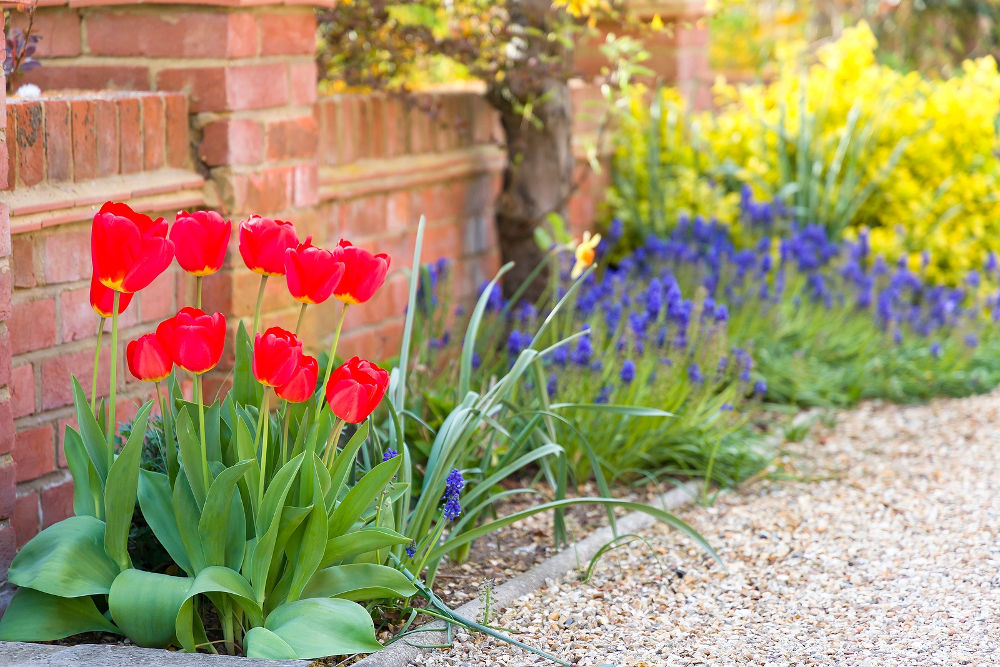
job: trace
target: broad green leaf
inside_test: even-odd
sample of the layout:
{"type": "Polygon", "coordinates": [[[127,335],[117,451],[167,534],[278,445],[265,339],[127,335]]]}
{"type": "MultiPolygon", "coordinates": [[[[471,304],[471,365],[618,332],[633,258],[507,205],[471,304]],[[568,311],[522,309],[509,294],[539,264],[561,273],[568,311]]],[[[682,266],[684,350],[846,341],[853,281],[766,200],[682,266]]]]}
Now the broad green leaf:
{"type": "MultiPolygon", "coordinates": [[[[245,487],[249,496],[252,515],[256,516],[258,509],[256,505],[260,480],[260,470],[250,428],[243,417],[237,417],[236,436],[236,454],[240,460],[252,460],[250,471],[244,478],[245,487]]],[[[241,409],[237,407],[237,415],[241,409]]]]}
{"type": "Polygon", "coordinates": [[[194,498],[199,508],[203,507],[207,494],[201,460],[201,446],[198,434],[188,410],[182,407],[178,412],[175,426],[181,457],[181,466],[187,477],[194,498]]]}
{"type": "Polygon", "coordinates": [[[322,495],[317,483],[314,487],[314,504],[303,528],[302,536],[295,558],[290,560],[293,574],[287,599],[291,601],[301,597],[303,589],[319,568],[324,552],[327,540],[327,514],[324,507],[322,495]]]}
{"type": "MultiPolygon", "coordinates": [[[[255,379],[252,372],[252,361],[253,341],[242,320],[238,327],[235,344],[235,360],[232,393],[236,402],[242,405],[260,405],[262,396],[262,387],[255,379]]],[[[240,454],[241,459],[246,457],[240,454]]]]}
{"type": "Polygon", "coordinates": [[[171,501],[174,517],[180,538],[185,550],[193,572],[197,573],[204,569],[207,565],[198,528],[200,509],[194,497],[182,466],[178,473],[174,485],[171,501]]]}
{"type": "Polygon", "coordinates": [[[105,552],[105,523],[91,516],[74,516],[48,527],[29,541],[14,558],[8,573],[8,581],[23,588],[31,588],[59,597],[78,597],[96,594],[107,594],[119,570],[118,564],[105,552]]]}
{"type": "Polygon", "coordinates": [[[334,460],[330,470],[331,482],[327,497],[327,505],[330,509],[337,500],[358,451],[368,436],[369,430],[369,423],[365,421],[358,428],[343,449],[335,453],[334,460]]]}
{"type": "Polygon", "coordinates": [[[97,501],[100,494],[100,487],[95,489],[91,485],[91,479],[96,477],[96,472],[84,446],[82,438],[78,432],[68,426],[65,430],[63,442],[64,453],[74,482],[74,515],[83,515],[98,516],[97,501]]]}
{"type": "Polygon", "coordinates": [[[138,486],[138,500],[144,518],[159,542],[178,566],[190,575],[194,575],[188,555],[181,537],[173,511],[172,495],[167,475],[147,470],[141,469],[138,486]]]}
{"type": "Polygon", "coordinates": [[[391,598],[408,598],[416,594],[417,590],[406,576],[398,570],[378,564],[346,564],[321,569],[311,579],[301,595],[308,598],[334,597],[357,601],[391,598]]]}
{"type": "Polygon", "coordinates": [[[398,470],[401,457],[395,457],[378,465],[373,468],[355,484],[336,508],[329,520],[328,536],[334,537],[346,533],[354,523],[358,521],[364,511],[376,499],[398,470]]]}
{"type": "Polygon", "coordinates": [[[293,649],[280,637],[265,627],[259,626],[250,629],[244,636],[244,644],[246,656],[252,658],[275,660],[292,660],[298,657],[293,649]]]}
{"type": "Polygon", "coordinates": [[[205,409],[205,430],[207,453],[208,461],[223,461],[221,446],[221,430],[220,426],[221,418],[221,406],[216,400],[212,404],[205,409]]]}
{"type": "Polygon", "coordinates": [[[195,612],[195,603],[198,595],[214,593],[227,595],[246,613],[250,625],[262,625],[263,619],[260,608],[254,597],[253,589],[244,577],[233,570],[224,567],[212,566],[201,571],[191,584],[176,616],[175,632],[178,641],[185,650],[193,652],[198,641],[199,616],[195,612]]]}
{"type": "Polygon", "coordinates": [[[127,569],[118,575],[111,587],[108,602],[111,617],[126,636],[139,646],[161,648],[166,646],[174,640],[177,615],[193,582],[191,578],[174,576],[131,569],[127,569]]]}
{"type": "Polygon", "coordinates": [[[325,567],[368,552],[391,546],[407,544],[411,541],[409,537],[404,536],[393,530],[382,527],[367,527],[331,538],[327,542],[323,558],[320,566],[325,567]]]}
{"type": "Polygon", "coordinates": [[[0,621],[0,641],[50,641],[85,632],[105,632],[121,634],[117,627],[105,618],[98,610],[92,598],[88,596],[71,598],[58,597],[28,588],[22,588],[17,591],[0,621]]]}
{"type": "Polygon", "coordinates": [[[140,461],[145,436],[148,417],[153,405],[151,401],[143,405],[135,418],[130,436],[109,470],[105,494],[105,550],[119,565],[122,570],[131,568],[131,561],[128,554],[127,543],[136,501],[140,461]]]}
{"type": "Polygon", "coordinates": [[[257,520],[257,538],[251,558],[250,578],[258,603],[264,600],[268,582],[268,576],[280,526],[281,510],[304,455],[300,454],[280,469],[270,483],[265,495],[262,511],[257,520]],[[263,529],[266,521],[267,529],[263,529]]]}
{"type": "Polygon", "coordinates": [[[375,638],[373,622],[368,612],[356,603],[341,599],[311,598],[281,605],[268,615],[264,626],[282,639],[295,653],[298,659],[313,659],[334,655],[348,655],[378,651],[383,647],[375,638]]]}
{"type": "MultiPolygon", "coordinates": [[[[234,497],[239,497],[236,485],[253,463],[248,459],[225,469],[215,478],[210,488],[199,522],[199,531],[207,565],[226,565],[227,545],[230,541],[229,530],[223,528],[229,524],[234,497]]],[[[240,544],[245,543],[245,534],[239,534],[240,544]]]]}
{"type": "Polygon", "coordinates": [[[263,503],[256,518],[256,524],[259,536],[280,514],[280,510],[284,505],[292,483],[301,466],[304,456],[300,454],[292,459],[278,470],[269,481],[264,493],[263,503]]]}
{"type": "Polygon", "coordinates": [[[74,376],[72,379],[75,413],[80,431],[81,439],[98,474],[103,488],[109,469],[111,458],[108,449],[106,433],[98,424],[82,388],[74,376]]]}

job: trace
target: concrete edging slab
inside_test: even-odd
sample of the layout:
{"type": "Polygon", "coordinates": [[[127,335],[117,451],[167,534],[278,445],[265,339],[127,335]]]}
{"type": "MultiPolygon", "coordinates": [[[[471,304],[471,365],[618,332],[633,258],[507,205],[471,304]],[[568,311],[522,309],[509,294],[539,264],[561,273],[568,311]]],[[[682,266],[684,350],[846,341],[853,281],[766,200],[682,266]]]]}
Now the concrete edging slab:
{"type": "MultiPolygon", "coordinates": [[[[573,546],[567,548],[524,573],[493,589],[491,608],[500,611],[513,605],[519,598],[542,587],[547,579],[555,579],[576,568],[579,563],[588,561],[615,536],[608,526],[597,530],[573,546]]],[[[382,651],[375,653],[356,663],[353,667],[408,667],[417,656],[429,650],[414,647],[401,640],[382,651]]],[[[673,510],[686,504],[702,490],[702,483],[688,482],[660,496],[658,502],[649,504],[660,509],[673,510]]],[[[647,514],[637,511],[626,515],[617,520],[618,534],[625,534],[639,531],[656,524],[656,519],[647,514]]],[[[441,644],[447,641],[443,623],[433,623],[428,628],[441,628],[439,632],[420,633],[414,636],[414,641],[423,644],[441,644]]],[[[476,619],[482,612],[481,600],[475,599],[459,607],[455,612],[467,618],[476,619]]]]}
{"type": "Polygon", "coordinates": [[[69,646],[15,642],[0,642],[0,664],[6,666],[48,666],[83,665],[99,667],[130,667],[135,665],[196,667],[308,667],[314,661],[306,660],[288,660],[278,661],[199,653],[186,653],[111,644],[84,644],[69,646]]]}

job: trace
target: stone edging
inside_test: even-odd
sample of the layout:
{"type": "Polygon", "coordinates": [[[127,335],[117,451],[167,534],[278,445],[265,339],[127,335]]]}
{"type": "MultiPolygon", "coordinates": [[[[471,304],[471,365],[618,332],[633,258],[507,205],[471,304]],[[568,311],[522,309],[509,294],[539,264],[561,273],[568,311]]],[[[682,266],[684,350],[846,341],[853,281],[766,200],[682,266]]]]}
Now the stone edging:
{"type": "MultiPolygon", "coordinates": [[[[132,646],[87,644],[68,646],[14,642],[0,642],[0,663],[7,667],[24,665],[41,666],[86,665],[96,667],[120,667],[143,664],[161,666],[304,667],[315,663],[308,660],[276,661],[210,654],[193,654],[132,646]]],[[[594,531],[586,538],[493,590],[491,607],[499,611],[512,606],[519,598],[542,587],[547,580],[558,578],[589,560],[614,537],[609,526],[594,531]]],[[[400,640],[379,653],[372,654],[356,663],[354,667],[407,667],[424,650],[409,645],[400,640]]],[[[699,493],[701,485],[694,482],[688,482],[660,496],[653,506],[670,510],[683,506],[699,493]]],[[[633,533],[652,526],[657,520],[647,514],[636,511],[617,520],[618,534],[633,533]]],[[[424,644],[444,644],[447,638],[442,624],[432,624],[431,628],[443,628],[440,632],[414,634],[414,641],[424,644]]],[[[476,598],[455,610],[464,617],[474,619],[481,614],[482,603],[476,598]]]]}
{"type": "MultiPolygon", "coordinates": [[[[495,588],[492,593],[491,609],[501,611],[513,605],[522,597],[541,588],[547,580],[555,579],[587,562],[606,544],[615,536],[609,526],[597,530],[573,546],[567,548],[524,573],[495,588]]],[[[409,645],[402,639],[382,651],[375,653],[356,663],[353,667],[407,667],[425,650],[409,645]]],[[[700,492],[702,483],[689,482],[659,496],[658,501],[649,505],[671,511],[686,504],[700,492]]],[[[656,524],[656,519],[647,514],[637,511],[618,519],[616,523],[619,534],[635,533],[656,524]]],[[[423,644],[440,644],[448,642],[443,622],[428,626],[443,629],[439,632],[421,633],[413,636],[413,642],[423,644]]],[[[469,619],[476,619],[482,612],[481,600],[475,599],[459,607],[455,612],[469,619]]]]}

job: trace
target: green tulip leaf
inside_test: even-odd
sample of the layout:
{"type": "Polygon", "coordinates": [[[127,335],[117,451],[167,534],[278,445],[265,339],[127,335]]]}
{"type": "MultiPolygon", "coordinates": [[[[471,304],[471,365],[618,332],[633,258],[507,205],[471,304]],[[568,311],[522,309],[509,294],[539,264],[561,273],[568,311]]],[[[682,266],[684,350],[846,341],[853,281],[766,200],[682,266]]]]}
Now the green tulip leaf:
{"type": "Polygon", "coordinates": [[[172,496],[167,474],[141,469],[138,487],[138,500],[144,518],[159,542],[178,566],[191,576],[194,574],[172,510],[172,496]]]}
{"type": "Polygon", "coordinates": [[[131,562],[128,554],[127,543],[136,501],[140,461],[145,436],[148,417],[153,405],[151,401],[143,405],[135,418],[130,436],[108,472],[105,494],[105,521],[107,525],[105,533],[105,550],[119,565],[122,570],[130,568],[131,562]]]}
{"type": "Polygon", "coordinates": [[[281,511],[304,456],[300,454],[283,466],[274,476],[267,488],[261,510],[257,517],[257,540],[253,547],[250,565],[250,577],[258,603],[264,600],[268,577],[273,558],[283,512],[281,511]]]}
{"type": "Polygon", "coordinates": [[[175,478],[171,502],[172,512],[178,531],[179,536],[193,571],[198,573],[207,566],[198,525],[201,512],[189,485],[183,467],[175,478]]]}
{"type": "Polygon", "coordinates": [[[316,573],[305,588],[302,595],[308,598],[333,597],[356,601],[391,598],[408,598],[416,594],[417,590],[406,576],[398,570],[382,565],[365,563],[341,565],[324,568],[316,573]]]}
{"type": "Polygon", "coordinates": [[[354,485],[336,508],[329,521],[328,536],[335,537],[347,533],[351,526],[360,519],[365,510],[373,503],[398,470],[400,462],[400,457],[395,457],[374,467],[354,485]]]}
{"type": "Polygon", "coordinates": [[[365,553],[392,546],[410,543],[411,539],[391,529],[382,527],[366,527],[359,530],[328,539],[320,567],[326,567],[365,553]]]}
{"type": "Polygon", "coordinates": [[[203,507],[207,494],[201,460],[201,448],[200,439],[189,411],[186,407],[182,407],[177,414],[175,427],[181,458],[181,466],[187,477],[194,498],[199,508],[203,507]]]}
{"type": "MultiPolygon", "coordinates": [[[[223,565],[227,563],[227,546],[236,536],[230,534],[230,530],[222,530],[222,526],[227,526],[232,515],[234,496],[239,500],[239,494],[236,488],[238,483],[252,464],[253,460],[245,460],[223,470],[214,480],[209,491],[199,522],[198,527],[207,565],[223,565]]],[[[245,529],[238,535],[241,548],[245,543],[245,529]]],[[[242,515],[242,504],[240,500],[240,511],[242,515]]],[[[241,528],[245,522],[240,521],[241,528]]]]}
{"type": "Polygon", "coordinates": [[[83,389],[74,376],[72,382],[75,411],[82,442],[98,474],[103,489],[110,465],[111,456],[109,456],[106,432],[97,422],[83,389]]]}
{"type": "Polygon", "coordinates": [[[289,601],[300,599],[303,589],[318,570],[324,553],[327,540],[327,514],[324,507],[322,494],[317,483],[314,487],[314,504],[303,528],[296,555],[291,560],[293,573],[287,598],[289,601]]]}
{"type": "Polygon", "coordinates": [[[264,627],[282,639],[294,652],[298,659],[314,659],[327,656],[374,652],[383,648],[375,638],[373,623],[370,614],[361,606],[348,600],[325,598],[311,598],[281,605],[267,616],[264,627]]]}
{"type": "Polygon", "coordinates": [[[29,588],[19,588],[0,621],[0,641],[50,641],[85,632],[105,632],[121,634],[118,628],[104,617],[98,610],[92,598],[88,596],[68,598],[51,595],[29,588]]]}
{"type": "Polygon", "coordinates": [[[235,360],[232,393],[237,403],[244,405],[260,405],[263,389],[253,376],[252,368],[253,346],[253,341],[243,322],[239,322],[235,344],[235,360]]]}
{"type": "Polygon", "coordinates": [[[15,557],[8,572],[8,581],[19,586],[62,597],[78,597],[96,594],[107,594],[120,569],[116,563],[105,551],[105,523],[91,516],[74,516],[50,526],[30,540],[15,557]]]}
{"type": "Polygon", "coordinates": [[[335,453],[333,464],[330,469],[331,483],[327,498],[327,506],[331,508],[339,497],[343,486],[359,449],[367,438],[369,431],[369,424],[366,420],[358,428],[343,449],[335,453]]]}
{"type": "Polygon", "coordinates": [[[74,483],[74,515],[89,515],[98,518],[104,508],[98,509],[98,505],[101,489],[96,470],[88,455],[81,436],[77,431],[67,426],[64,433],[63,448],[74,483]]]}
{"type": "Polygon", "coordinates": [[[244,577],[232,569],[212,565],[201,571],[191,584],[181,604],[175,620],[175,630],[178,641],[185,650],[193,652],[199,640],[200,618],[195,612],[195,601],[199,594],[221,593],[231,597],[247,615],[250,625],[260,625],[264,622],[261,610],[255,598],[253,589],[244,577]]]}
{"type": "Polygon", "coordinates": [[[190,577],[179,577],[128,568],[118,575],[111,587],[108,599],[108,606],[112,618],[125,635],[136,644],[144,647],[163,648],[173,641],[175,634],[176,619],[193,581],[190,577]]]}
{"type": "Polygon", "coordinates": [[[252,658],[275,660],[292,660],[298,657],[293,649],[278,635],[264,627],[260,626],[249,629],[244,636],[244,644],[246,656],[252,658]]]}

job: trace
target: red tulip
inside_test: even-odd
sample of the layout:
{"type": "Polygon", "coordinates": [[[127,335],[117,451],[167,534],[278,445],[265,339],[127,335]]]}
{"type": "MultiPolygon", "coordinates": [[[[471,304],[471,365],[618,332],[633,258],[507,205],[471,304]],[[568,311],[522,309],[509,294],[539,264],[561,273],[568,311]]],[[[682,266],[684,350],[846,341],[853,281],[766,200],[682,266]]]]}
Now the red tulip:
{"type": "Polygon", "coordinates": [[[286,281],[291,294],[296,300],[311,304],[319,304],[328,299],[340,282],[345,272],[345,264],[337,259],[333,252],[313,246],[311,242],[311,237],[307,237],[306,241],[295,248],[286,250],[284,261],[286,281]]]}
{"type": "MultiPolygon", "coordinates": [[[[115,291],[102,285],[94,274],[92,278],[90,292],[90,302],[93,309],[100,317],[109,318],[112,316],[115,291]]],[[[134,294],[128,292],[122,292],[119,297],[119,303],[118,314],[124,313],[134,294]]]]}
{"type": "Polygon", "coordinates": [[[156,335],[151,333],[144,335],[139,338],[128,343],[126,350],[127,363],[130,371],[138,380],[157,382],[165,378],[171,372],[173,363],[166,349],[156,335]]]}
{"type": "Polygon", "coordinates": [[[290,381],[298,368],[302,354],[302,344],[296,335],[280,327],[272,327],[256,335],[255,340],[252,367],[255,378],[263,385],[274,387],[283,385],[290,381]]]}
{"type": "Polygon", "coordinates": [[[389,383],[389,373],[372,363],[355,356],[336,369],[331,375],[326,387],[326,399],[332,411],[339,417],[349,423],[359,423],[369,416],[385,394],[389,383]]]}
{"type": "Polygon", "coordinates": [[[209,316],[200,309],[184,307],[174,317],[164,321],[157,327],[156,335],[174,363],[178,366],[193,373],[203,373],[214,367],[221,360],[226,334],[226,319],[220,312],[209,316]]]}
{"type": "Polygon", "coordinates": [[[387,274],[390,262],[389,256],[384,253],[374,254],[356,247],[346,240],[341,240],[338,246],[334,251],[335,258],[345,264],[346,270],[342,279],[333,292],[336,297],[349,304],[359,304],[368,301],[384,282],[387,274]]]}
{"type": "Polygon", "coordinates": [[[252,271],[269,276],[285,275],[284,255],[287,249],[297,247],[298,240],[294,226],[291,222],[275,220],[255,215],[239,224],[239,251],[247,267],[252,271]]]}
{"type": "Polygon", "coordinates": [[[173,258],[174,245],[167,237],[167,224],[161,217],[154,221],[145,215],[137,213],[125,204],[107,202],[93,219],[91,245],[94,274],[102,285],[121,292],[134,292],[143,289],[168,267],[173,258]]]}
{"type": "Polygon", "coordinates": [[[231,221],[225,219],[216,211],[196,211],[192,214],[182,210],[177,215],[169,235],[175,246],[175,252],[178,263],[185,271],[196,276],[204,276],[217,272],[223,264],[231,233],[231,221]]]}
{"type": "Polygon", "coordinates": [[[303,355],[297,368],[289,381],[275,389],[276,394],[281,398],[293,403],[303,402],[311,398],[315,390],[318,376],[318,364],[315,358],[307,355],[303,355]]]}

